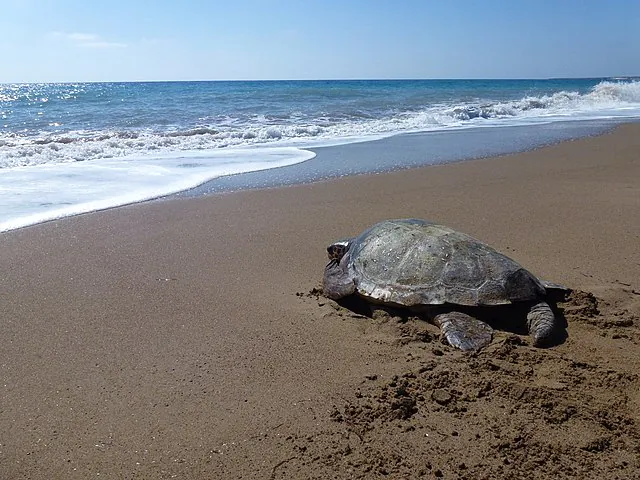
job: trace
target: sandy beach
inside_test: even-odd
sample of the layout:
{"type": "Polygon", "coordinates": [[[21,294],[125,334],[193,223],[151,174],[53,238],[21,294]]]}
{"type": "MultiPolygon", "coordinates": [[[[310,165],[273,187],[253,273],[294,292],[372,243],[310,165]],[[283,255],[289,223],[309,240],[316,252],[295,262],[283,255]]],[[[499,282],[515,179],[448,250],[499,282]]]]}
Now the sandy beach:
{"type": "Polygon", "coordinates": [[[71,218],[0,234],[0,479],[165,478],[204,479],[267,478],[437,478],[640,479],[640,124],[627,124],[604,135],[567,142],[520,154],[382,174],[349,177],[322,183],[144,203],[71,218]],[[548,349],[533,349],[527,336],[498,331],[489,348],[467,355],[439,342],[437,328],[417,320],[367,319],[317,295],[330,241],[356,234],[379,219],[410,217],[437,221],[482,239],[541,277],[576,290],[560,307],[567,321],[567,341],[548,349]]]}

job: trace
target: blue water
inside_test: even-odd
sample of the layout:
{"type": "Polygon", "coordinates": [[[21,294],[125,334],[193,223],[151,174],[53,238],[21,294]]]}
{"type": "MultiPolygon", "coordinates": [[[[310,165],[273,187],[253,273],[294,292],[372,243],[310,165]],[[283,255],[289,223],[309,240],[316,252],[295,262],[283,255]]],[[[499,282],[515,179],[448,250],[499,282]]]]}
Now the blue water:
{"type": "MultiPolygon", "coordinates": [[[[184,82],[55,84],[0,84],[0,232],[55,218],[144,200],[192,188],[217,177],[296,164],[315,157],[310,148],[369,141],[405,133],[467,131],[471,129],[550,125],[571,122],[640,119],[640,81],[629,79],[562,79],[554,80],[421,80],[371,81],[184,82]]],[[[359,171],[356,165],[344,165],[344,172],[359,171]]]]}

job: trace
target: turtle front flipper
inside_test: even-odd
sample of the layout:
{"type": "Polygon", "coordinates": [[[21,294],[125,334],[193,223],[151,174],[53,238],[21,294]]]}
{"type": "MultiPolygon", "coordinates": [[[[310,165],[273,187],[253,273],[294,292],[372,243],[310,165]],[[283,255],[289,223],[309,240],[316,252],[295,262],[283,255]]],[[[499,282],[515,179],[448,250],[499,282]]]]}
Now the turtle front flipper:
{"type": "Polygon", "coordinates": [[[348,260],[345,255],[340,261],[334,259],[329,262],[325,268],[323,283],[323,292],[326,297],[335,300],[345,297],[354,293],[356,289],[355,280],[347,266],[348,260]]]}
{"type": "Polygon", "coordinates": [[[527,316],[527,324],[531,338],[532,337],[534,346],[539,347],[547,345],[551,343],[556,332],[556,318],[549,304],[545,302],[540,302],[532,306],[527,316]]]}
{"type": "Polygon", "coordinates": [[[434,319],[435,324],[440,327],[442,334],[449,344],[464,351],[469,351],[481,349],[490,343],[492,339],[493,330],[488,324],[466,314],[456,311],[437,315],[434,319]]]}

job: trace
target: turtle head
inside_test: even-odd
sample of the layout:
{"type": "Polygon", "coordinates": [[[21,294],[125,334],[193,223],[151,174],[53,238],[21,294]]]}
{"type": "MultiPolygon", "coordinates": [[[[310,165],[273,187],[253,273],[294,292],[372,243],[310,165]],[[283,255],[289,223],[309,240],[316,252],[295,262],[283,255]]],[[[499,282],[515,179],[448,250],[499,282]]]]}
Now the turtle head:
{"type": "Polygon", "coordinates": [[[330,260],[325,269],[323,281],[323,292],[326,297],[336,300],[354,293],[356,288],[355,281],[352,270],[348,267],[349,259],[349,251],[353,238],[339,241],[333,243],[327,247],[328,256],[330,260]]]}
{"type": "Polygon", "coordinates": [[[333,243],[327,247],[328,257],[331,261],[340,262],[340,261],[349,249],[353,239],[347,239],[345,240],[341,240],[333,243]]]}

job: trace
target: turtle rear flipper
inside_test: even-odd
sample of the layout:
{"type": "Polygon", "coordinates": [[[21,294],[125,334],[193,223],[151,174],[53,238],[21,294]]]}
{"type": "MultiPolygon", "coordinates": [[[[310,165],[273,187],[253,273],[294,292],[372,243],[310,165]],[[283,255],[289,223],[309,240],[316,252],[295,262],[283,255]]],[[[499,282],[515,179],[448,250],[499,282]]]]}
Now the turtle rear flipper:
{"type": "Polygon", "coordinates": [[[488,324],[466,314],[454,311],[437,315],[434,319],[435,324],[440,327],[443,336],[451,346],[458,348],[464,351],[469,351],[478,350],[484,347],[490,343],[492,339],[493,330],[488,324]]]}
{"type": "Polygon", "coordinates": [[[533,341],[533,345],[538,347],[550,345],[554,339],[558,322],[551,308],[547,302],[540,302],[533,305],[527,315],[527,323],[530,335],[533,341]]]}

